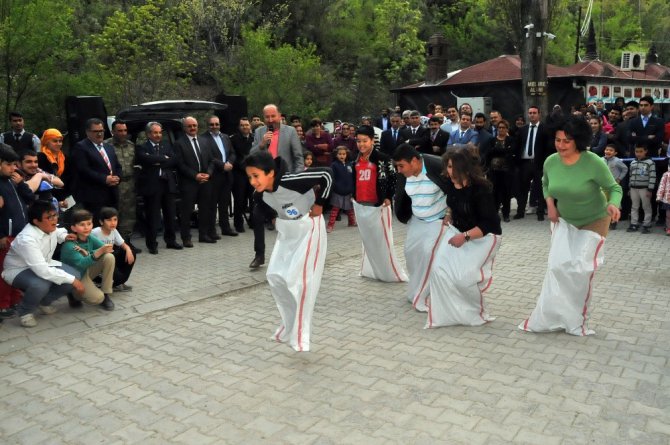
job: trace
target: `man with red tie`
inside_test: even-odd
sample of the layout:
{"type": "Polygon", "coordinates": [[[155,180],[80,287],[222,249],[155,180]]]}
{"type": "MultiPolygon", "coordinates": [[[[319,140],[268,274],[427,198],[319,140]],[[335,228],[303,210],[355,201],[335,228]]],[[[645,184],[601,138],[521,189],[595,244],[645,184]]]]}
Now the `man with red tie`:
{"type": "MultiPolygon", "coordinates": [[[[265,125],[256,129],[254,133],[254,143],[250,153],[267,150],[274,158],[281,157],[287,164],[287,171],[291,173],[298,173],[304,171],[303,152],[296,130],[292,126],[281,124],[281,115],[276,104],[267,104],[263,110],[265,125]]],[[[269,218],[274,219],[277,215],[270,207],[261,200],[254,199],[252,214],[251,218],[254,229],[254,244],[255,256],[250,265],[251,269],[256,269],[263,265],[265,248],[264,237],[264,219],[269,218]]]]}
{"type": "Polygon", "coordinates": [[[73,195],[76,202],[94,214],[93,220],[96,225],[99,220],[99,212],[102,207],[111,207],[118,208],[119,193],[118,186],[121,180],[122,167],[118,160],[113,146],[104,142],[104,126],[103,121],[97,118],[90,118],[86,123],[86,132],[87,138],[80,141],[74,146],[70,159],[74,174],[73,195]]]}

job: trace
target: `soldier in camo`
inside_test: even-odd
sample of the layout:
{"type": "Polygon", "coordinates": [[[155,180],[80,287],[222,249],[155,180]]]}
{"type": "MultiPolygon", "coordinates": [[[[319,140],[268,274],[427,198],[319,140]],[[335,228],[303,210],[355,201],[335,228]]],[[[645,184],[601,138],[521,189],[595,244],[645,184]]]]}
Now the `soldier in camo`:
{"type": "Polygon", "coordinates": [[[130,243],[131,237],[136,221],[136,193],[134,168],[135,162],[135,144],[128,139],[128,131],[126,123],[120,120],[115,120],[112,125],[112,137],[105,141],[114,146],[117,157],[122,167],[122,176],[119,185],[119,218],[118,231],[131,248],[137,253],[142,251],[130,243]]]}

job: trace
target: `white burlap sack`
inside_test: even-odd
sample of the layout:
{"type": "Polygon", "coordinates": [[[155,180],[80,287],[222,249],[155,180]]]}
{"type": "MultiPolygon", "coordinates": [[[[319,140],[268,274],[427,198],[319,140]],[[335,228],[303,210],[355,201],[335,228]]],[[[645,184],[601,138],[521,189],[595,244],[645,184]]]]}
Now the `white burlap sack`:
{"type": "Polygon", "coordinates": [[[394,246],[392,223],[392,215],[390,206],[384,207],[364,206],[353,201],[353,205],[363,245],[363,257],[360,275],[366,277],[386,282],[404,282],[408,280],[407,275],[402,266],[398,261],[394,246]]]}
{"type": "Polygon", "coordinates": [[[430,295],[428,307],[428,315],[425,328],[456,325],[478,326],[496,318],[489,315],[485,305],[484,294],[489,288],[492,282],[492,271],[495,258],[501,243],[501,235],[489,234],[481,238],[467,242],[459,248],[449,245],[449,239],[460,233],[455,227],[450,225],[446,229],[438,248],[430,277],[430,295]]]}
{"type": "Polygon", "coordinates": [[[297,351],[309,351],[311,322],[315,301],[320,287],[326,255],[327,243],[324,218],[320,216],[315,218],[305,216],[298,220],[276,219],[277,237],[267,270],[267,277],[270,288],[281,316],[282,322],[273,337],[276,341],[286,342],[297,351]]]}
{"type": "Polygon", "coordinates": [[[406,260],[406,264],[409,275],[408,292],[407,296],[408,300],[416,311],[427,312],[427,300],[430,294],[429,278],[438,245],[444,231],[443,220],[428,222],[412,217],[408,223],[404,252],[406,260]]]}
{"type": "Polygon", "coordinates": [[[559,217],[559,222],[552,225],[552,236],[547,268],[541,292],[535,308],[529,318],[519,325],[520,329],[533,332],[544,332],[564,329],[569,334],[581,336],[595,334],[595,331],[588,328],[589,310],[593,288],[593,280],[595,272],[603,263],[603,247],[605,238],[590,230],[580,230],[559,217]]]}

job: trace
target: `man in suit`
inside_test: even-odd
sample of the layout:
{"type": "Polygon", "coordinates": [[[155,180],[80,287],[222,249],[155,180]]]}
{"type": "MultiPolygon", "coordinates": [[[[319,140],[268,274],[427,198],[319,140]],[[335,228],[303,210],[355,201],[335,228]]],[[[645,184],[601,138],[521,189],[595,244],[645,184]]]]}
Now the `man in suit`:
{"type": "Polygon", "coordinates": [[[408,143],[418,151],[424,153],[429,153],[433,149],[429,146],[428,129],[422,126],[421,125],[421,114],[416,110],[411,110],[409,117],[409,126],[403,129],[400,134],[401,136],[401,142],[405,142],[408,143]]]}
{"type": "Polygon", "coordinates": [[[238,132],[234,134],[230,137],[235,154],[235,158],[233,164],[233,187],[232,191],[234,202],[234,226],[236,231],[240,233],[245,231],[244,226],[245,212],[251,208],[249,201],[252,197],[253,191],[243,167],[242,164],[245,158],[249,155],[253,142],[253,136],[251,130],[251,124],[248,118],[242,117],[239,121],[238,132]]]}
{"type": "Polygon", "coordinates": [[[392,156],[397,146],[403,142],[400,133],[403,122],[399,113],[393,113],[390,117],[390,121],[391,127],[387,130],[383,131],[380,138],[380,151],[390,156],[392,156]]]}
{"type": "Polygon", "coordinates": [[[390,129],[391,125],[390,119],[389,116],[389,109],[384,107],[381,111],[381,116],[375,120],[375,126],[383,131],[390,129]]]}
{"type": "Polygon", "coordinates": [[[639,104],[639,116],[631,120],[629,124],[630,140],[634,147],[641,146],[646,146],[650,157],[663,156],[661,152],[664,134],[664,124],[663,120],[652,115],[652,110],[654,102],[652,96],[645,96],[640,99],[639,104]]]}
{"type": "Polygon", "coordinates": [[[431,148],[430,154],[441,156],[446,150],[450,136],[451,135],[440,128],[442,121],[440,117],[434,116],[429,119],[429,131],[428,135],[429,141],[429,145],[431,148]]]}
{"type": "Polygon", "coordinates": [[[472,116],[467,113],[461,113],[459,121],[459,126],[458,130],[451,133],[448,144],[448,148],[462,148],[476,146],[478,143],[478,134],[472,127],[472,116]]]}
{"type": "Polygon", "coordinates": [[[523,126],[517,133],[515,156],[517,166],[518,194],[517,198],[518,208],[514,219],[524,219],[529,190],[531,193],[531,203],[536,196],[537,202],[536,212],[538,221],[543,221],[546,204],[543,198],[541,181],[543,172],[543,165],[546,158],[553,150],[553,135],[549,134],[545,124],[540,123],[540,112],[538,106],[530,106],[528,112],[529,123],[523,126]],[[531,181],[533,190],[531,192],[531,181]]]}
{"type": "Polygon", "coordinates": [[[203,140],[198,137],[198,121],[189,115],[182,120],[183,129],[185,134],[176,142],[174,148],[177,164],[180,195],[181,199],[179,208],[180,216],[180,229],[183,246],[189,248],[193,247],[190,230],[191,216],[196,202],[198,206],[198,223],[199,241],[205,243],[216,243],[216,240],[210,237],[208,232],[210,219],[209,212],[211,207],[209,198],[211,193],[209,168],[212,160],[212,153],[207,145],[203,146],[203,140]]]}
{"type": "Polygon", "coordinates": [[[487,129],[487,124],[486,117],[484,113],[479,112],[475,114],[474,125],[474,129],[477,134],[477,154],[482,164],[483,165],[487,157],[493,136],[487,129]]]}
{"type": "Polygon", "coordinates": [[[41,148],[41,144],[39,138],[34,134],[25,131],[24,124],[24,117],[20,112],[12,111],[9,115],[11,130],[0,135],[0,143],[4,143],[11,146],[17,154],[24,150],[34,150],[35,152],[39,152],[41,148]]]}
{"type": "MultiPolygon", "coordinates": [[[[254,135],[254,141],[251,152],[268,151],[275,158],[279,156],[286,162],[289,171],[295,173],[304,171],[304,161],[302,148],[297,133],[293,127],[281,123],[281,115],[276,105],[269,104],[264,107],[263,112],[265,126],[256,129],[254,135]]],[[[272,209],[262,201],[254,202],[252,213],[252,223],[254,230],[254,244],[255,256],[249,267],[255,270],[264,264],[264,255],[265,249],[263,224],[266,218],[274,219],[276,215],[272,209]]]]}
{"type": "Polygon", "coordinates": [[[118,208],[119,193],[118,186],[121,180],[122,167],[118,160],[113,146],[104,142],[104,126],[103,121],[97,118],[90,118],[86,123],[86,138],[80,141],[74,146],[70,158],[76,183],[72,189],[75,201],[94,214],[94,225],[99,223],[99,212],[102,207],[111,207],[118,208]]]}
{"type": "Polygon", "coordinates": [[[210,179],[211,195],[210,200],[211,208],[209,212],[210,219],[208,235],[215,240],[221,238],[216,232],[216,223],[217,209],[222,236],[238,236],[237,232],[231,229],[228,212],[230,204],[233,181],[232,171],[235,160],[235,154],[232,143],[228,135],[221,133],[220,119],[216,116],[210,116],[207,121],[208,125],[208,131],[201,135],[204,144],[214,156],[210,168],[211,175],[210,179]]]}
{"type": "Polygon", "coordinates": [[[145,132],[148,139],[145,143],[135,147],[135,160],[141,167],[137,180],[138,193],[143,196],[146,225],[145,239],[149,253],[158,254],[156,238],[162,214],[166,247],[170,249],[181,250],[183,246],[176,242],[176,210],[175,197],[177,193],[176,174],[174,170],[176,163],[173,149],[169,144],[162,142],[162,126],[157,122],[149,122],[146,127],[145,132]]]}

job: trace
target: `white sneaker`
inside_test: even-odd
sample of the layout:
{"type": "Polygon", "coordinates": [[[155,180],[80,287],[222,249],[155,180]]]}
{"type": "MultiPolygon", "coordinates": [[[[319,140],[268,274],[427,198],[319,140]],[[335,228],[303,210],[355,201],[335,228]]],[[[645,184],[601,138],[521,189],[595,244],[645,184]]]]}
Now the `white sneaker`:
{"type": "Polygon", "coordinates": [[[33,314],[27,314],[20,317],[20,322],[21,326],[26,327],[33,327],[37,326],[37,322],[33,314]]]}
{"type": "Polygon", "coordinates": [[[57,308],[54,307],[50,305],[48,306],[44,306],[40,305],[39,308],[42,313],[46,315],[51,315],[57,312],[57,308]]]}
{"type": "Polygon", "coordinates": [[[537,213],[537,207],[528,207],[526,211],[526,214],[533,214],[537,213]]]}

